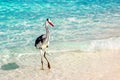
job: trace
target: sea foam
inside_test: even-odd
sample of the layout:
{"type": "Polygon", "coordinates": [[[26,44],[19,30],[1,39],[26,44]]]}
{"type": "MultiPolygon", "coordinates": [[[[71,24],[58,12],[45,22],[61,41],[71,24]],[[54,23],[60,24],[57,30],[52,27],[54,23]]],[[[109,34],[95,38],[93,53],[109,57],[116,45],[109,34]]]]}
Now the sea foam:
{"type": "Polygon", "coordinates": [[[86,49],[83,50],[87,51],[91,51],[102,50],[109,50],[107,49],[112,50],[119,50],[120,48],[120,37],[116,38],[111,38],[98,40],[89,41],[87,45],[86,49]]]}

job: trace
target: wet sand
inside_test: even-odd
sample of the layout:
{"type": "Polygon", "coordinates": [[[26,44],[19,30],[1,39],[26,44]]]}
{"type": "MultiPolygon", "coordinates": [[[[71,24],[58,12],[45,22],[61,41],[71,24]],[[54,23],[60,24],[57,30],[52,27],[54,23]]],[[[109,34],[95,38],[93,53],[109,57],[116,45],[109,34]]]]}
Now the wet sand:
{"type": "Polygon", "coordinates": [[[48,57],[51,64],[51,68],[50,71],[47,67],[47,65],[45,61],[44,68],[46,69],[42,70],[41,71],[40,56],[39,54],[23,55],[19,56],[19,59],[14,61],[18,66],[19,64],[19,68],[11,70],[0,70],[1,73],[0,80],[119,80],[120,78],[120,50],[103,50],[91,52],[84,52],[78,50],[74,51],[60,52],[47,54],[47,58],[48,57]]]}

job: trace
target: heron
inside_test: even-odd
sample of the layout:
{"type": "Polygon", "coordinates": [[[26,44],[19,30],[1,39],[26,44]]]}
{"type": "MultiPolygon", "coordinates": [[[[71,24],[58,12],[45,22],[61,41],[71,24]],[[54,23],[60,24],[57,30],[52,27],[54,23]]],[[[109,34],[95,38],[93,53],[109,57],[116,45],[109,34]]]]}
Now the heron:
{"type": "Polygon", "coordinates": [[[42,68],[40,69],[44,70],[43,63],[43,58],[45,58],[45,60],[46,60],[48,65],[48,69],[52,68],[51,67],[49,62],[46,56],[46,49],[47,49],[49,45],[50,33],[48,26],[49,25],[52,27],[54,27],[54,25],[49,18],[47,18],[44,24],[46,32],[46,33],[41,35],[38,37],[37,38],[35,41],[35,46],[38,50],[39,49],[41,56],[41,60],[42,68]]]}

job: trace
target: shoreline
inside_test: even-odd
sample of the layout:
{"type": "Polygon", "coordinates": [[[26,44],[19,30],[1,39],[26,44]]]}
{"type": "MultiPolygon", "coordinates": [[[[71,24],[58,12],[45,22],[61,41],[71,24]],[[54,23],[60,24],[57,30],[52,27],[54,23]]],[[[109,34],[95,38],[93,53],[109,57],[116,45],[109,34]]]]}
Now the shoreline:
{"type": "MultiPolygon", "coordinates": [[[[117,37],[113,37],[102,39],[83,41],[70,41],[56,42],[52,43],[51,41],[50,47],[46,50],[51,53],[57,52],[61,52],[72,51],[80,50],[84,52],[89,52],[93,51],[92,52],[100,50],[108,50],[106,49],[110,50],[109,49],[111,50],[120,49],[120,38],[119,36],[117,37]]],[[[28,46],[27,45],[22,47],[17,46],[19,47],[7,48],[1,48],[0,52],[0,56],[2,54],[10,55],[8,54],[31,54],[38,53],[38,49],[37,51],[36,48],[35,49],[34,44],[28,46]]]]}

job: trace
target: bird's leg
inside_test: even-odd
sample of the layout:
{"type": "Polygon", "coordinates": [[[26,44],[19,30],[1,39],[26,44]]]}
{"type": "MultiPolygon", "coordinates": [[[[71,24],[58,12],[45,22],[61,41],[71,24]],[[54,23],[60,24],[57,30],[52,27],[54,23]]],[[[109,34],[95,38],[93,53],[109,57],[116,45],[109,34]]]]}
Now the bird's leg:
{"type": "Polygon", "coordinates": [[[48,68],[50,69],[50,67],[51,69],[50,64],[46,56],[46,51],[44,51],[44,57],[46,60],[48,64],[48,68]]]}
{"type": "Polygon", "coordinates": [[[41,51],[40,50],[41,58],[41,63],[42,65],[41,70],[44,70],[43,65],[43,56],[41,51]]]}
{"type": "Polygon", "coordinates": [[[43,60],[41,56],[41,62],[42,66],[41,70],[44,70],[43,65],[43,60]]]}

